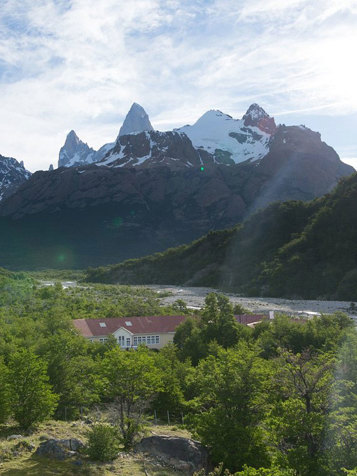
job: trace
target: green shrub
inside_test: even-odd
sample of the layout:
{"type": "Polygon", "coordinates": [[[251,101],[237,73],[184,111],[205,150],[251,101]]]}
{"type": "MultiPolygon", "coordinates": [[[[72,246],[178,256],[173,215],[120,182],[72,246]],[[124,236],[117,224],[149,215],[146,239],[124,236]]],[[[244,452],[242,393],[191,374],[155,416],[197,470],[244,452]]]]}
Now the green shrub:
{"type": "Polygon", "coordinates": [[[114,460],[118,454],[119,446],[118,433],[116,428],[107,424],[97,424],[91,428],[88,433],[88,444],[87,453],[89,457],[93,460],[104,462],[114,460]]]}

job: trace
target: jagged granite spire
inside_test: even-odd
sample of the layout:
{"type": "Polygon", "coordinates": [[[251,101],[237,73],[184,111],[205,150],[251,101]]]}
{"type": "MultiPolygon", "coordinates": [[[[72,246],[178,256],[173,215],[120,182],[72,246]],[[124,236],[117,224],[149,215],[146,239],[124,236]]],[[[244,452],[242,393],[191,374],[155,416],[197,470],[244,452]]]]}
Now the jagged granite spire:
{"type": "Polygon", "coordinates": [[[154,130],[150,122],[149,117],[143,107],[136,103],[133,103],[127,115],[119,132],[118,138],[122,136],[134,133],[138,133],[146,131],[152,131],[154,130]]]}
{"type": "Polygon", "coordinates": [[[92,163],[94,161],[95,151],[91,148],[85,143],[80,140],[74,130],[71,130],[67,136],[64,146],[60,149],[59,156],[58,167],[66,166],[65,167],[84,165],[92,163]]]}

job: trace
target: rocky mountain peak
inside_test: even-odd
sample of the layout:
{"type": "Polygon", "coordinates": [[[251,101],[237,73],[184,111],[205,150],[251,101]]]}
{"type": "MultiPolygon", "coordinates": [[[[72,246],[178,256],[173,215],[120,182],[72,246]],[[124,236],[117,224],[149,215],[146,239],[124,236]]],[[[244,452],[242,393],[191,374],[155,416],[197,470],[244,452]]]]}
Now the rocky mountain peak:
{"type": "Polygon", "coordinates": [[[147,131],[152,131],[154,130],[150,122],[149,117],[143,107],[136,103],[133,103],[127,115],[119,132],[118,138],[125,135],[147,131]]]}
{"type": "Polygon", "coordinates": [[[90,148],[87,144],[81,141],[73,129],[68,134],[64,146],[60,149],[59,156],[58,167],[66,166],[65,167],[75,166],[92,163],[94,160],[95,153],[94,149],[90,148]]]}
{"type": "Polygon", "coordinates": [[[13,158],[0,155],[0,201],[14,193],[18,187],[28,179],[29,179],[32,173],[25,169],[23,160],[20,162],[13,158]]]}
{"type": "Polygon", "coordinates": [[[67,134],[64,146],[68,149],[72,147],[73,148],[77,147],[77,145],[81,142],[79,138],[74,130],[72,130],[67,134]]]}
{"type": "Polygon", "coordinates": [[[247,111],[242,118],[245,126],[253,126],[257,127],[264,132],[271,134],[275,133],[276,127],[274,118],[270,117],[263,108],[256,103],[252,103],[249,107],[247,111]]]}

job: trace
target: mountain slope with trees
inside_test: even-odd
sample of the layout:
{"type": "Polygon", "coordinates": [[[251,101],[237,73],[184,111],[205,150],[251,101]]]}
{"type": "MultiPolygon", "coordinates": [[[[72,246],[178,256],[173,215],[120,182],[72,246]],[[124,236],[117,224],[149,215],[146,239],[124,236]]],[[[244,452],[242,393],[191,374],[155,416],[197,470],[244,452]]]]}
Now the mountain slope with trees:
{"type": "Polygon", "coordinates": [[[213,232],[189,245],[183,246],[137,260],[129,260],[123,263],[105,268],[89,269],[87,277],[89,281],[150,284],[169,284],[208,286],[254,295],[312,298],[323,298],[347,300],[357,300],[357,229],[355,225],[357,214],[357,173],[343,180],[331,193],[310,202],[293,201],[273,204],[264,210],[258,212],[243,224],[232,229],[213,232]]]}

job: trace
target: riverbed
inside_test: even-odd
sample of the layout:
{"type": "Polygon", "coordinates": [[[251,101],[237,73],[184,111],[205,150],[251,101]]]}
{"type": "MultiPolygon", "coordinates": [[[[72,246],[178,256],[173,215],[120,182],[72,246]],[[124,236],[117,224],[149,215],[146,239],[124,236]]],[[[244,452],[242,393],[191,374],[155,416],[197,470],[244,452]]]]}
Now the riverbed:
{"type": "MultiPolygon", "coordinates": [[[[302,314],[311,316],[319,314],[331,314],[335,312],[344,312],[357,320],[357,311],[352,311],[350,307],[351,302],[341,301],[300,300],[293,300],[277,298],[255,297],[243,297],[230,293],[221,293],[226,295],[233,304],[239,304],[250,311],[256,313],[267,313],[271,311],[296,315],[302,314]]],[[[163,298],[161,302],[164,304],[171,304],[180,298],[190,307],[194,309],[199,309],[203,307],[205,298],[210,292],[221,292],[211,288],[201,287],[188,287],[164,285],[148,285],[147,287],[161,293],[170,292],[169,296],[163,298]]]]}

